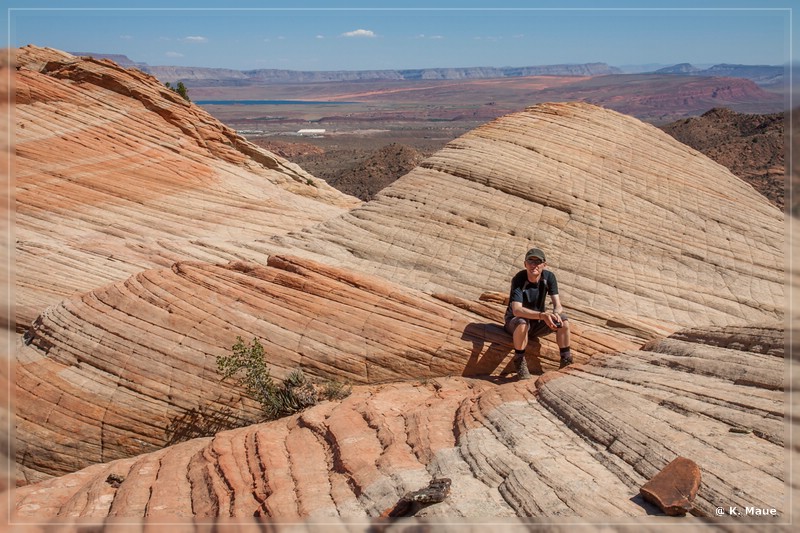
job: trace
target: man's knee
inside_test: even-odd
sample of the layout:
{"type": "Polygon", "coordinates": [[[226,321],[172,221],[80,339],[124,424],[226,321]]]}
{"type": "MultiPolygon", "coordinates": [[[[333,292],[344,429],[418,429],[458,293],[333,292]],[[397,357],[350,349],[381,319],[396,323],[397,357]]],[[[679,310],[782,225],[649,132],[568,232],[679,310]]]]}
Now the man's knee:
{"type": "Polygon", "coordinates": [[[526,334],[529,330],[529,322],[525,318],[517,317],[513,317],[508,320],[505,325],[506,331],[513,335],[520,327],[526,334]]]}

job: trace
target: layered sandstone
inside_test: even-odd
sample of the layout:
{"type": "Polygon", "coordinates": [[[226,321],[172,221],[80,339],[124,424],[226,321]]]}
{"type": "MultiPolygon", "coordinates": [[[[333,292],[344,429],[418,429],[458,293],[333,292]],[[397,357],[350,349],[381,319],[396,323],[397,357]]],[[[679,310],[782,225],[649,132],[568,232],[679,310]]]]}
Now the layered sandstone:
{"type": "Polygon", "coordinates": [[[550,268],[557,273],[566,307],[581,306],[677,326],[741,324],[779,318],[785,310],[785,222],[783,214],[756,191],[725,168],[654,127],[619,113],[582,103],[541,105],[495,120],[456,139],[378,195],[375,200],[308,231],[294,232],[275,240],[287,247],[322,254],[331,260],[429,292],[445,292],[475,299],[484,291],[504,291],[511,275],[522,267],[523,254],[533,243],[546,251],[550,268]]]}
{"type": "MultiPolygon", "coordinates": [[[[216,265],[199,262],[178,262],[170,269],[154,269],[67,300],[47,309],[24,334],[17,356],[17,455],[25,481],[39,480],[44,475],[59,475],[94,464],[150,451],[178,441],[259,420],[259,406],[231,384],[222,381],[215,359],[228,354],[239,336],[246,341],[257,338],[264,347],[272,376],[280,379],[297,367],[313,378],[358,384],[425,379],[448,375],[501,374],[509,363],[510,341],[498,326],[503,314],[500,306],[437,298],[374,277],[362,275],[307,260],[274,255],[265,266],[244,262],[216,265]]],[[[644,342],[644,334],[611,337],[599,327],[587,324],[575,326],[573,345],[579,362],[597,353],[637,347],[644,342]]],[[[530,346],[531,366],[539,371],[557,366],[558,352],[551,338],[530,346]]]]}
{"type": "MultiPolygon", "coordinates": [[[[536,380],[503,382],[457,377],[390,383],[376,387],[358,387],[342,402],[328,402],[281,420],[223,432],[136,457],[118,460],[16,490],[15,510],[22,521],[41,517],[170,520],[229,517],[277,517],[288,520],[368,519],[394,506],[405,493],[426,487],[433,478],[451,478],[451,489],[446,500],[422,508],[416,516],[442,519],[535,516],[620,520],[659,512],[638,495],[641,486],[677,457],[687,457],[700,467],[703,482],[692,505],[694,516],[714,516],[718,505],[777,509],[784,520],[787,512],[785,458],[783,326],[764,325],[759,348],[749,352],[736,343],[724,347],[701,343],[698,331],[652,344],[646,349],[594,357],[589,363],[546,373],[536,380]]],[[[719,332],[755,341],[752,329],[728,328],[719,332]]]]}
{"type": "Polygon", "coordinates": [[[434,516],[644,516],[651,510],[633,499],[642,484],[678,455],[698,462],[705,480],[696,500],[698,515],[737,501],[787,511],[783,454],[782,319],[786,313],[785,222],[782,213],[729,171],[655,128],[623,115],[586,104],[544,104],[498,119],[454,141],[364,205],[342,195],[287,162],[254,147],[147,76],[104,61],[78,59],[50,50],[22,49],[18,74],[17,289],[17,482],[40,481],[14,495],[19,516],[152,517],[181,516],[374,517],[435,478],[452,479],[449,497],[421,512],[434,516]],[[545,249],[572,324],[575,367],[555,372],[557,353],[551,337],[529,347],[529,365],[541,378],[524,382],[505,377],[511,340],[499,327],[508,280],[521,266],[523,252],[533,244],[545,249]],[[229,351],[237,336],[262,340],[277,378],[298,366],[316,379],[341,379],[357,384],[354,395],[286,419],[223,431],[258,419],[256,404],[219,379],[214,360],[229,351]]]}
{"type": "Polygon", "coordinates": [[[107,60],[77,58],[59,51],[28,46],[17,50],[15,83],[16,273],[17,322],[27,325],[47,306],[67,296],[125,278],[148,267],[167,266],[180,259],[229,260],[238,256],[218,252],[218,242],[263,240],[338,215],[360,202],[335,190],[293,164],[251,144],[198,107],[187,102],[152,77],[134,69],[125,69],[107,60]]]}

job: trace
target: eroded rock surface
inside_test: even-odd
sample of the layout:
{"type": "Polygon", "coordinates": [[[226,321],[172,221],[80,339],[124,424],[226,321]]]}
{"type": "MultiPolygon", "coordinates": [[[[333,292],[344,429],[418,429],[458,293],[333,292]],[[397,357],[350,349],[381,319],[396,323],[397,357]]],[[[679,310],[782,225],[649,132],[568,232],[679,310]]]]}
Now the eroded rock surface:
{"type": "Polygon", "coordinates": [[[652,511],[635,499],[639,487],[678,455],[695,460],[705,475],[694,510],[709,516],[717,505],[755,505],[787,512],[784,458],[786,398],[779,322],[786,314],[785,221],[779,210],[724,168],[651,126],[589,104],[544,104],[498,119],[456,140],[364,205],[338,193],[296,167],[251,145],[147,76],[104,61],[77,59],[55,51],[27,48],[19,52],[17,138],[17,395],[18,483],[38,481],[13,496],[20,517],[180,517],[185,516],[374,517],[435,478],[452,479],[448,499],[420,511],[427,516],[643,516],[652,511]],[[557,353],[550,337],[529,347],[529,364],[539,380],[511,381],[497,377],[509,363],[510,337],[499,329],[503,293],[532,243],[546,250],[573,327],[574,366],[555,372],[557,353]],[[218,380],[214,356],[226,354],[238,335],[264,341],[277,377],[297,365],[315,377],[347,379],[360,384],[347,400],[320,405],[291,418],[225,431],[258,415],[255,404],[218,380]]]}
{"type": "Polygon", "coordinates": [[[356,387],[352,395],[340,402],[327,402],[289,418],[218,433],[214,437],[195,439],[148,454],[103,464],[16,490],[15,509],[21,519],[48,517],[240,517],[265,516],[298,519],[377,517],[407,493],[427,486],[435,478],[451,479],[448,498],[420,509],[418,517],[506,517],[529,516],[605,518],[640,517],[661,512],[638,496],[639,488],[679,455],[696,462],[704,478],[691,511],[697,516],[714,516],[716,505],[777,508],[783,517],[788,510],[786,500],[784,391],[738,383],[739,373],[714,364],[721,358],[742,357],[779,380],[784,371],[784,358],[694,343],[676,352],[639,350],[595,357],[588,363],[545,373],[536,380],[502,382],[456,377],[356,387]],[[687,366],[655,364],[664,358],[692,359],[715,370],[700,373],[687,366]],[[110,475],[123,480],[117,488],[107,481],[110,475]],[[753,429],[746,433],[730,431],[741,426],[753,429]]]}
{"type": "Polygon", "coordinates": [[[429,292],[445,292],[475,299],[484,291],[504,291],[512,274],[522,268],[523,254],[534,243],[547,252],[548,264],[557,273],[566,307],[581,306],[678,327],[739,324],[778,319],[785,309],[785,222],[783,214],[755,190],[721,166],[654,127],[619,113],[582,103],[538,105],[488,123],[455,140],[378,195],[375,200],[307,231],[295,232],[277,239],[288,247],[321,254],[336,262],[429,292]]]}
{"type": "Polygon", "coordinates": [[[217,261],[237,259],[239,255],[219,252],[217,242],[266,239],[340,214],[360,201],[344,195],[285,160],[251,144],[197,106],[190,104],[152,77],[134,69],[124,69],[109,61],[75,57],[58,51],[29,46],[17,50],[15,79],[16,277],[17,322],[25,326],[46,307],[68,296],[128,277],[139,271],[188,258],[217,261]]]}
{"type": "MultiPolygon", "coordinates": [[[[498,325],[503,308],[475,304],[472,311],[375,277],[361,275],[312,261],[275,254],[265,266],[244,262],[216,265],[198,262],[181,262],[168,269],[150,270],[48,308],[24,334],[17,361],[17,455],[25,480],[39,480],[44,475],[58,475],[99,462],[135,455],[178,441],[259,420],[259,405],[242,397],[242,391],[222,382],[215,358],[229,354],[238,336],[247,342],[256,337],[264,347],[271,374],[280,380],[296,367],[313,377],[357,384],[431,378],[448,375],[491,375],[503,371],[510,360],[511,340],[498,325]]],[[[576,325],[573,345],[581,361],[596,353],[635,348],[644,341],[633,336],[611,339],[600,328],[576,325]]],[[[530,345],[529,358],[538,372],[557,365],[558,351],[552,338],[530,345]]]]}

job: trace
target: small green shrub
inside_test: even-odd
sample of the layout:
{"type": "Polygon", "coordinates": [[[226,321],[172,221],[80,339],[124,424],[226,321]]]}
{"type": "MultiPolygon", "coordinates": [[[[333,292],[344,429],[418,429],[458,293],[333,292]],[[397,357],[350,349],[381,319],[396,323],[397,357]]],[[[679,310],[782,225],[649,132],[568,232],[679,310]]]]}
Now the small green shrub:
{"type": "Polygon", "coordinates": [[[173,87],[169,82],[165,82],[165,87],[169,89],[178,94],[188,102],[191,102],[190,98],[188,94],[188,90],[183,82],[177,82],[177,86],[173,87]]]}
{"type": "Polygon", "coordinates": [[[266,412],[270,402],[270,398],[274,395],[277,388],[272,379],[264,359],[264,348],[256,337],[247,346],[239,335],[237,341],[232,348],[233,354],[226,356],[218,356],[216,360],[218,369],[224,380],[235,376],[237,384],[244,387],[250,397],[259,402],[266,412]]]}
{"type": "Polygon", "coordinates": [[[352,387],[330,380],[320,387],[308,380],[301,369],[292,370],[278,387],[274,382],[264,359],[264,349],[258,339],[254,338],[247,346],[239,335],[232,349],[232,354],[227,356],[218,356],[216,360],[218,369],[222,375],[222,379],[235,378],[238,385],[243,386],[250,397],[259,402],[267,418],[271,420],[290,415],[317,404],[321,398],[329,400],[339,400],[348,396],[352,391],[352,387]]]}
{"type": "Polygon", "coordinates": [[[334,381],[328,381],[323,384],[322,395],[324,399],[331,400],[340,400],[345,398],[351,394],[352,390],[352,386],[334,381]]]}

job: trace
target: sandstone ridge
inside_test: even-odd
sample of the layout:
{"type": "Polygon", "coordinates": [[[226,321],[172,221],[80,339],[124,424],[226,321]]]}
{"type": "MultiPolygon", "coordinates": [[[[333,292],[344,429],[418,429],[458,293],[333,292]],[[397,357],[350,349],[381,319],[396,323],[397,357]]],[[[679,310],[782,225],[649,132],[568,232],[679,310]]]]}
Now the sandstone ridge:
{"type": "Polygon", "coordinates": [[[360,202],[344,195],[285,160],[256,147],[198,107],[187,102],[152,77],[133,69],[124,69],[110,61],[74,57],[58,51],[30,46],[17,50],[15,84],[17,321],[23,329],[43,308],[67,296],[125,278],[143,269],[168,265],[185,258],[232,260],[231,256],[218,257],[216,242],[265,238],[335,216],[360,202]]]}
{"type": "Polygon", "coordinates": [[[427,292],[443,292],[476,299],[484,290],[503,291],[511,275],[522,267],[522,255],[532,242],[546,250],[549,264],[569,290],[569,306],[577,305],[680,326],[741,324],[780,318],[785,308],[784,247],[784,215],[746,183],[721,166],[654,127],[627,116],[587,104],[541,104],[496,120],[456,139],[364,205],[306,231],[289,233],[274,240],[294,252],[302,249],[427,292]]]}
{"type": "MultiPolygon", "coordinates": [[[[195,262],[179,262],[170,269],[150,270],[49,307],[24,334],[17,361],[17,456],[28,481],[65,473],[93,464],[149,451],[176,441],[257,420],[260,409],[237,389],[221,381],[215,357],[227,355],[238,337],[260,340],[268,356],[271,373],[279,379],[298,366],[311,376],[359,385],[456,375],[496,374],[504,371],[511,348],[508,338],[497,325],[503,312],[497,305],[435,297],[376,278],[293,257],[273,255],[265,266],[241,261],[224,265],[195,262]]],[[[608,335],[600,327],[576,326],[573,344],[581,361],[596,353],[627,349],[641,345],[645,335],[608,335]]],[[[557,367],[558,353],[550,338],[531,347],[531,363],[539,370],[557,367]]]]}

